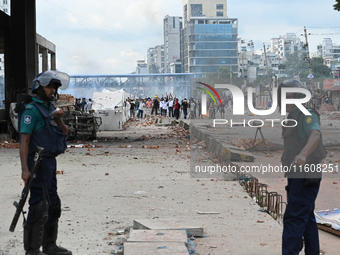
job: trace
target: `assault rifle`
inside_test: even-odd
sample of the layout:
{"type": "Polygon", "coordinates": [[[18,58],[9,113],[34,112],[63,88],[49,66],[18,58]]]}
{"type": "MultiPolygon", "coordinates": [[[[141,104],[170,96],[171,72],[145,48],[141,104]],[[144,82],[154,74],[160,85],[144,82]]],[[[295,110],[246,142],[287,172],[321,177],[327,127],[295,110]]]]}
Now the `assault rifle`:
{"type": "Polygon", "coordinates": [[[23,188],[21,196],[21,197],[19,201],[20,202],[14,201],[13,205],[16,207],[16,211],[9,229],[9,231],[14,232],[14,230],[16,226],[20,216],[20,213],[22,213],[25,221],[25,215],[24,217],[25,212],[23,210],[24,205],[25,205],[30,188],[35,178],[39,168],[40,160],[41,160],[44,149],[45,148],[39,147],[37,146],[36,152],[34,158],[34,162],[30,170],[31,174],[31,175],[26,186],[23,188]]]}

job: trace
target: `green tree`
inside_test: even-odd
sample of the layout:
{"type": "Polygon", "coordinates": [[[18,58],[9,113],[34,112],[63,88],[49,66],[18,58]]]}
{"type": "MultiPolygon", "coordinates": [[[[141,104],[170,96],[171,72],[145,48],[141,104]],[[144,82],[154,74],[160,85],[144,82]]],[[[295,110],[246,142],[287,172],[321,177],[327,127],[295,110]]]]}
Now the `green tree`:
{"type": "MultiPolygon", "coordinates": [[[[237,76],[236,74],[232,72],[232,79],[230,73],[230,68],[224,66],[219,68],[216,72],[208,73],[204,76],[206,77],[198,78],[196,80],[197,82],[201,82],[206,83],[214,87],[215,84],[231,84],[235,85],[239,87],[243,84],[242,78],[237,76]]],[[[199,90],[195,90],[191,92],[193,96],[193,97],[198,98],[201,92],[199,90]]],[[[223,97],[225,90],[221,89],[216,89],[217,92],[223,97]]]]}
{"type": "Polygon", "coordinates": [[[228,84],[239,85],[239,86],[243,84],[242,79],[232,72],[232,76],[231,74],[230,76],[230,68],[226,67],[221,67],[215,72],[209,73],[203,78],[201,78],[201,81],[210,84],[214,85],[215,84],[228,84]]]}
{"type": "Polygon", "coordinates": [[[340,11],[340,0],[336,0],[335,2],[337,2],[333,5],[334,9],[334,10],[339,11],[340,11]]]}
{"type": "MultiPolygon", "coordinates": [[[[255,85],[264,84],[268,84],[268,80],[267,75],[265,70],[264,75],[257,75],[256,80],[255,79],[252,83],[253,88],[255,85]]],[[[269,79],[271,83],[272,81],[272,77],[275,76],[275,73],[273,69],[269,68],[269,79]]]]}
{"type": "Polygon", "coordinates": [[[324,66],[324,62],[323,58],[320,57],[316,58],[312,58],[311,60],[311,64],[312,72],[315,77],[316,78],[320,78],[325,79],[323,78],[328,78],[332,77],[331,70],[332,69],[325,65],[324,66]]]}
{"type": "Polygon", "coordinates": [[[308,71],[308,66],[305,60],[306,55],[300,51],[298,51],[291,54],[290,54],[286,57],[286,61],[285,62],[286,68],[283,73],[287,75],[288,78],[292,78],[295,75],[301,75],[301,73],[306,71],[307,69],[308,71]]]}

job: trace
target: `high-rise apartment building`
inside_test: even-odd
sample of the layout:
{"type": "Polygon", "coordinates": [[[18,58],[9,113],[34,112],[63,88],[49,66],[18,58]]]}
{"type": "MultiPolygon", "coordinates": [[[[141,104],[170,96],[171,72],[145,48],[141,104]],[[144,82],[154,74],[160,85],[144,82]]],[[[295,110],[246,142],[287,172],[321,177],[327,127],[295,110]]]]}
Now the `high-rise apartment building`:
{"type": "Polygon", "coordinates": [[[149,69],[149,73],[164,73],[165,65],[164,49],[164,45],[162,44],[163,45],[158,45],[154,47],[148,49],[147,56],[147,62],[149,69]]]}
{"type": "Polygon", "coordinates": [[[238,42],[237,38],[238,34],[238,23],[237,19],[227,17],[227,0],[182,0],[183,14],[183,71],[187,73],[194,73],[195,77],[202,77],[204,74],[217,71],[220,67],[225,66],[231,69],[234,73],[238,73],[238,42]]]}
{"type": "Polygon", "coordinates": [[[331,68],[332,68],[332,70],[336,69],[334,65],[335,62],[339,62],[340,58],[340,45],[333,44],[332,39],[330,38],[324,38],[322,44],[318,45],[317,48],[317,57],[321,57],[324,58],[324,64],[331,68]]]}
{"type": "Polygon", "coordinates": [[[180,65],[180,61],[181,57],[181,35],[182,21],[182,17],[174,16],[170,16],[166,15],[163,21],[164,28],[163,26],[164,34],[164,68],[165,73],[169,73],[174,70],[169,67],[174,65],[174,62],[176,66],[180,65]]]}
{"type": "Polygon", "coordinates": [[[146,60],[137,60],[136,74],[148,74],[149,72],[148,68],[148,64],[144,61],[146,60]]]}
{"type": "Polygon", "coordinates": [[[318,57],[322,57],[326,59],[331,59],[336,60],[340,58],[340,46],[332,43],[332,39],[330,38],[324,38],[322,44],[318,45],[317,50],[317,55],[318,57]]]}
{"type": "Polygon", "coordinates": [[[9,15],[10,15],[10,0],[0,0],[0,10],[9,15]]]}
{"type": "Polygon", "coordinates": [[[298,51],[306,52],[306,49],[302,47],[304,47],[304,43],[305,42],[301,41],[299,37],[297,37],[295,33],[287,33],[287,34],[283,36],[279,36],[278,38],[271,38],[270,41],[270,52],[275,53],[276,56],[282,60],[285,60],[288,55],[298,51]]]}

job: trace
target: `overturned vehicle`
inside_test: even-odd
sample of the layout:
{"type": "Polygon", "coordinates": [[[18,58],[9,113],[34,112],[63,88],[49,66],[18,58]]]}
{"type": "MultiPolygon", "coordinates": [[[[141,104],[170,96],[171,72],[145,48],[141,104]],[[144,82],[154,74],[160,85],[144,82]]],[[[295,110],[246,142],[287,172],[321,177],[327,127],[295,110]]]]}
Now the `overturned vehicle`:
{"type": "MultiPolygon", "coordinates": [[[[97,134],[99,127],[102,123],[101,117],[95,117],[92,112],[88,113],[82,111],[73,103],[74,97],[70,95],[60,95],[59,99],[54,105],[55,107],[63,110],[64,114],[62,118],[66,126],[68,126],[68,140],[94,140],[97,138],[97,134]],[[65,102],[64,98],[65,98],[70,102],[65,102]]],[[[9,126],[9,131],[12,137],[16,139],[18,138],[18,114],[16,109],[17,103],[11,103],[9,112],[11,123],[9,126]]],[[[24,100],[27,98],[27,94],[18,96],[18,101],[24,100]]]]}

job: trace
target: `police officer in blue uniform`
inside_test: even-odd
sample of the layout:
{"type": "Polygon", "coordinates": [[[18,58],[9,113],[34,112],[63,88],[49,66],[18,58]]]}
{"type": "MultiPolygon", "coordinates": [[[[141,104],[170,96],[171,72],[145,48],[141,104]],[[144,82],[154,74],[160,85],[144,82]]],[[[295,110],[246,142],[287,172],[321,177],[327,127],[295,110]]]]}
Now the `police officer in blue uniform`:
{"type": "Polygon", "coordinates": [[[58,88],[62,86],[66,88],[69,82],[69,76],[64,73],[56,71],[47,71],[36,76],[33,82],[32,89],[33,97],[31,102],[25,105],[19,114],[20,150],[20,154],[22,169],[22,178],[26,185],[31,175],[29,168],[33,162],[36,146],[44,147],[44,151],[37,176],[32,185],[30,190],[29,209],[27,219],[24,223],[24,248],[27,255],[72,255],[72,252],[62,247],[56,245],[58,230],[58,220],[61,214],[61,205],[59,197],[57,193],[56,162],[56,157],[67,149],[66,141],[68,130],[62,119],[63,111],[59,109],[55,109],[51,102],[56,99],[58,88]],[[42,245],[43,251],[39,251],[42,245]]]}
{"type": "MultiPolygon", "coordinates": [[[[304,240],[305,246],[305,254],[310,255],[319,255],[320,250],[319,245],[318,230],[314,214],[315,202],[319,190],[321,179],[321,171],[315,171],[313,173],[307,169],[317,169],[318,164],[326,157],[326,152],[322,143],[319,114],[314,109],[307,109],[312,115],[305,115],[293,104],[287,104],[286,109],[289,114],[287,118],[291,120],[286,125],[283,129],[284,151],[281,160],[283,165],[291,170],[284,175],[288,178],[288,185],[286,186],[288,202],[284,216],[283,223],[284,224],[282,242],[282,255],[298,255],[302,247],[302,240],[304,240]]],[[[286,87],[305,88],[298,80],[289,79],[280,84],[278,91],[279,99],[279,104],[281,107],[281,88],[286,87]]],[[[306,95],[299,93],[287,93],[287,98],[304,98],[306,95]]]]}

